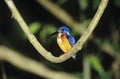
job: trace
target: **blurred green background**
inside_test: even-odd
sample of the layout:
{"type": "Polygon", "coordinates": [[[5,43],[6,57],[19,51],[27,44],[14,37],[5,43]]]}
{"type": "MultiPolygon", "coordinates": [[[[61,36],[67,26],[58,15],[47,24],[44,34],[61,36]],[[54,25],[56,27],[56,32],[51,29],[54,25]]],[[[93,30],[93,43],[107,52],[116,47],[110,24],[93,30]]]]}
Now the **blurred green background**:
{"type": "MultiPolygon", "coordinates": [[[[120,61],[118,61],[120,56],[120,0],[110,0],[108,5],[101,19],[93,33],[93,37],[85,43],[83,48],[82,49],[82,50],[77,53],[77,59],[75,62],[72,58],[64,62],[58,64],[54,64],[50,62],[45,59],[39,54],[38,53],[29,42],[27,38],[15,20],[10,17],[12,17],[10,12],[7,6],[4,1],[5,0],[0,0],[0,43],[1,45],[5,45],[9,47],[11,47],[20,52],[24,55],[37,60],[43,63],[48,67],[56,71],[62,71],[73,74],[74,75],[82,78],[84,73],[84,64],[83,64],[85,59],[88,58],[88,62],[90,63],[90,67],[91,79],[120,79],[120,61]]],[[[56,31],[58,27],[62,25],[67,25],[58,19],[42,6],[37,3],[36,0],[14,0],[15,3],[18,9],[26,22],[29,26],[30,30],[32,31],[39,41],[48,51],[52,52],[53,55],[58,56],[64,53],[59,49],[59,48],[56,42],[56,39],[57,35],[47,38],[50,34],[56,31]]],[[[73,19],[74,21],[79,23],[83,25],[78,27],[82,28],[86,28],[89,24],[95,13],[101,0],[49,0],[57,5],[61,8],[65,10],[73,19]]],[[[41,78],[28,72],[23,71],[6,62],[4,62],[5,69],[8,77],[8,79],[45,79],[41,77],[41,78]]],[[[78,33],[72,28],[70,28],[72,32],[72,35],[75,36],[77,42],[81,35],[78,33]]],[[[0,75],[0,79],[2,79],[1,75],[0,75]]],[[[3,74],[2,73],[0,70],[0,74],[3,74]]]]}

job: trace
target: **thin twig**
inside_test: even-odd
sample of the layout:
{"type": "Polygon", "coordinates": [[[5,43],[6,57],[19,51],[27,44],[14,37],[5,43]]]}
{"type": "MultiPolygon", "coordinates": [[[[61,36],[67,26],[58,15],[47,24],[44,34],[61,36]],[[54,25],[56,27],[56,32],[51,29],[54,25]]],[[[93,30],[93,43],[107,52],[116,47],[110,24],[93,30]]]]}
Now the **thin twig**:
{"type": "Polygon", "coordinates": [[[0,58],[8,62],[21,69],[29,72],[39,76],[42,77],[46,78],[47,79],[79,79],[81,78],[76,78],[76,77],[70,74],[64,73],[66,72],[59,71],[55,71],[51,70],[41,63],[29,58],[24,56],[19,53],[21,52],[18,52],[9,48],[5,46],[0,46],[0,58]]]}
{"type": "Polygon", "coordinates": [[[59,57],[56,57],[51,54],[51,53],[44,49],[44,47],[40,44],[36,38],[30,31],[27,25],[20,14],[15,6],[15,3],[14,5],[13,0],[5,0],[5,1],[12,13],[12,15],[17,22],[18,22],[20,26],[27,36],[29,40],[31,43],[42,56],[48,60],[55,63],[59,63],[64,61],[71,57],[72,56],[80,50],[81,50],[81,49],[83,45],[88,39],[98,23],[98,22],[100,19],[108,3],[108,0],[102,0],[94,17],[87,29],[83,34],[81,37],[72,49],[71,51],[59,57]]]}
{"type": "Polygon", "coordinates": [[[0,61],[1,70],[2,74],[2,79],[7,79],[7,75],[5,69],[2,58],[0,61]]]}
{"type": "Polygon", "coordinates": [[[83,61],[83,79],[91,79],[91,68],[89,60],[87,56],[86,56],[83,61]]]}

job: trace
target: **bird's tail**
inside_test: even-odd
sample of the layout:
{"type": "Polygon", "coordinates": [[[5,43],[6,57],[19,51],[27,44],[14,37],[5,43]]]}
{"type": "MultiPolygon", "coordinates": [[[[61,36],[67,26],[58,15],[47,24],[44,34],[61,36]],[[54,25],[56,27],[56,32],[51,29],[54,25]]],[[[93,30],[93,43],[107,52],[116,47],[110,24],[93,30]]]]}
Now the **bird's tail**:
{"type": "Polygon", "coordinates": [[[75,53],[72,57],[75,61],[76,59],[76,55],[75,53]]]}

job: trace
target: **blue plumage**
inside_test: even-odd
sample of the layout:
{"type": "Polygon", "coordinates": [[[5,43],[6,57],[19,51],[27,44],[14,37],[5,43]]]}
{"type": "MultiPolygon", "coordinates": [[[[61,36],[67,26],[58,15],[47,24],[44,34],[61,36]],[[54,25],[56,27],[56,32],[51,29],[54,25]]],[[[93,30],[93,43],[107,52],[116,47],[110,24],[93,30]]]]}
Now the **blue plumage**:
{"type": "Polygon", "coordinates": [[[65,26],[62,26],[58,28],[58,30],[62,30],[64,32],[69,32],[70,34],[70,29],[65,26]]]}
{"type": "Polygon", "coordinates": [[[75,38],[71,35],[67,35],[67,38],[69,42],[72,46],[75,44],[75,38]]]}

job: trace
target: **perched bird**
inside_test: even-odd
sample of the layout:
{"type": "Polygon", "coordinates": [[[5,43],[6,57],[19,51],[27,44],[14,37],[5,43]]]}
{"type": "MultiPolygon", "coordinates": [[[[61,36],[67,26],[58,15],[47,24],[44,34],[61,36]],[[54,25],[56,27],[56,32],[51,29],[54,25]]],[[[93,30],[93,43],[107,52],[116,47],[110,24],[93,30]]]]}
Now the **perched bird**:
{"type": "MultiPolygon", "coordinates": [[[[62,26],[58,28],[58,31],[57,42],[62,51],[65,53],[69,52],[75,43],[75,39],[70,33],[70,29],[69,28],[65,26],[62,26]]],[[[73,55],[72,58],[75,59],[76,59],[76,55],[73,55]]]]}

